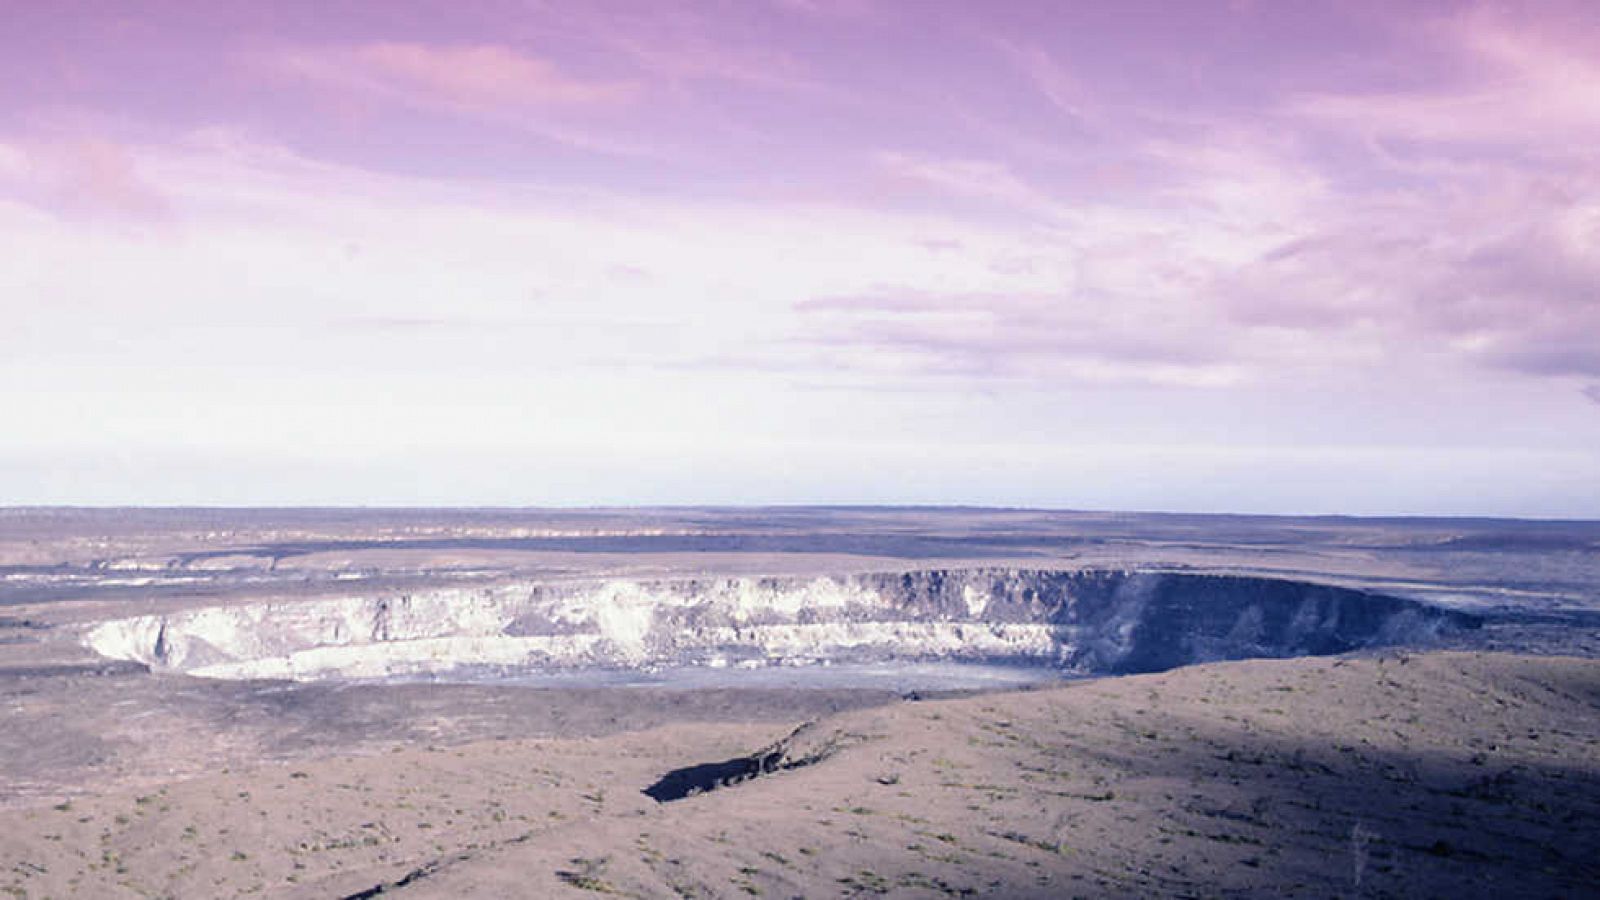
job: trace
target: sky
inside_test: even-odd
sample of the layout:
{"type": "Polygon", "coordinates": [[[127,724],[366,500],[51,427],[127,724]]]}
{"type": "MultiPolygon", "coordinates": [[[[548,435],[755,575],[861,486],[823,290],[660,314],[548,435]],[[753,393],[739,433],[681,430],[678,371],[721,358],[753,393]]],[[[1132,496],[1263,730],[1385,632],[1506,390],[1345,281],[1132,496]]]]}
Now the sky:
{"type": "Polygon", "coordinates": [[[952,504],[1179,511],[1600,517],[1600,3],[964,0],[545,0],[308,2],[0,0],[0,503],[285,505],[952,504]]]}

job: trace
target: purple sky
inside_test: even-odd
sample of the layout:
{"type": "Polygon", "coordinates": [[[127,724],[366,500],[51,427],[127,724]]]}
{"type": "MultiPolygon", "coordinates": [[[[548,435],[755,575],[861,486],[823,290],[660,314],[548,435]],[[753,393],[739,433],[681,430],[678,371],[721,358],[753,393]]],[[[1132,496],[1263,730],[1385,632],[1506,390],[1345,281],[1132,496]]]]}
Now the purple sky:
{"type": "Polygon", "coordinates": [[[1180,510],[1600,516],[1600,3],[750,0],[719,2],[52,2],[0,0],[0,503],[965,503],[1180,510]]]}

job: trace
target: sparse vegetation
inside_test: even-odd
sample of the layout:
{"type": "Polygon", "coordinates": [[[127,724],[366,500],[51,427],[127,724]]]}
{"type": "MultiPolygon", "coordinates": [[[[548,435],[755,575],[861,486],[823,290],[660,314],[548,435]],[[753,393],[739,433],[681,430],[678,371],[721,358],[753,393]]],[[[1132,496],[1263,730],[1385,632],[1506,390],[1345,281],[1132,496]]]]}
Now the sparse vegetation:
{"type": "Polygon", "coordinates": [[[588,858],[578,857],[569,861],[574,868],[556,871],[556,875],[559,880],[575,888],[582,890],[605,894],[622,894],[618,888],[601,877],[602,873],[609,861],[608,858],[588,858]]]}

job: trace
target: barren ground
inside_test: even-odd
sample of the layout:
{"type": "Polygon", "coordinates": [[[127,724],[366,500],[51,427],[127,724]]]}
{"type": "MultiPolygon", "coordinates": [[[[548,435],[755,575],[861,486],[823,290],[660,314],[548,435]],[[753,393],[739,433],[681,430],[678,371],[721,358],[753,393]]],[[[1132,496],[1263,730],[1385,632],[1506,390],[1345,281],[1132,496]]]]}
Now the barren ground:
{"type": "Polygon", "coordinates": [[[248,765],[178,782],[10,811],[0,818],[1,885],[18,896],[345,896],[380,887],[402,896],[632,896],[1037,895],[1575,896],[1593,890],[1600,868],[1600,662],[1487,654],[1401,654],[1374,658],[1239,662],[1036,691],[892,704],[825,716],[797,741],[842,747],[821,762],[662,805],[641,792],[667,770],[752,753],[800,723],[674,723],[605,737],[483,740],[449,746],[417,742],[372,755],[248,765]]]}
{"type": "Polygon", "coordinates": [[[20,897],[681,896],[1586,896],[1600,881],[1600,523],[1469,520],[1274,519],[978,510],[0,510],[0,892],[20,897]],[[1378,591],[1487,615],[1485,627],[1422,652],[1400,648],[1339,657],[1233,662],[1004,693],[903,693],[867,687],[694,689],[207,680],[96,657],[82,637],[97,621],[207,607],[534,580],[875,572],[1000,565],[1120,567],[1294,578],[1378,591]],[[783,758],[820,760],[663,804],[643,792],[673,771],[743,759],[787,738],[783,758]]]}

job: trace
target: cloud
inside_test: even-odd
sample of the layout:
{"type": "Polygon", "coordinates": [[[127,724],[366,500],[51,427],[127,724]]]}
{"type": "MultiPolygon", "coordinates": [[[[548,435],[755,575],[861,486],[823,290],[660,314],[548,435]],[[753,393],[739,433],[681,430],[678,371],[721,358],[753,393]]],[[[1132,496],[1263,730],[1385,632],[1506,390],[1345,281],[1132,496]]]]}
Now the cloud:
{"type": "Polygon", "coordinates": [[[136,151],[125,144],[100,137],[69,137],[0,144],[0,190],[35,205],[69,216],[130,221],[163,221],[171,215],[170,198],[144,175],[136,151]]]}
{"type": "Polygon", "coordinates": [[[794,306],[811,326],[802,343],[824,351],[829,364],[864,371],[899,370],[903,373],[1046,382],[1053,381],[1137,383],[1194,386],[1219,386],[1239,381],[1244,367],[1230,358],[1222,336],[1169,321],[1162,323],[1137,315],[1120,314],[1106,298],[1045,294],[959,294],[907,289],[876,294],[812,298],[794,306]]]}
{"type": "Polygon", "coordinates": [[[1050,197],[1018,176],[1005,163],[985,160],[943,158],[919,154],[885,151],[876,154],[874,158],[880,168],[895,180],[930,188],[942,193],[964,199],[981,201],[1035,214],[1056,215],[1061,209],[1050,197]]]}
{"type": "Polygon", "coordinates": [[[1431,33],[1438,44],[1461,60],[1461,69],[1478,74],[1437,85],[1400,91],[1306,95],[1292,105],[1295,112],[1341,129],[1378,137],[1473,146],[1496,146],[1537,155],[1566,153],[1569,141],[1600,141],[1600,44],[1577,31],[1559,35],[1551,29],[1535,30],[1480,6],[1467,14],[1434,23],[1431,33]]]}
{"type": "Polygon", "coordinates": [[[563,73],[551,62],[492,45],[434,46],[412,43],[373,43],[350,50],[351,61],[372,76],[464,106],[478,106],[611,103],[631,97],[636,87],[628,83],[582,80],[563,73]]]}
{"type": "Polygon", "coordinates": [[[1230,319],[1241,324],[1290,328],[1347,340],[1359,332],[1368,345],[1389,354],[1428,353],[1453,355],[1469,363],[1543,377],[1600,373],[1600,292],[1600,211],[1583,176],[1496,169],[1472,181],[1457,180],[1449,191],[1418,186],[1399,196],[1388,192],[1343,197],[1340,205],[1326,204],[1297,224],[1298,235],[1236,267],[1217,270],[1205,289],[1230,319]]]}
{"type": "Polygon", "coordinates": [[[1583,396],[1592,402],[1600,405],[1600,383],[1596,383],[1585,386],[1580,390],[1583,396]]]}
{"type": "Polygon", "coordinates": [[[1088,118],[1089,96],[1086,86],[1057,61],[1051,54],[1036,46],[1026,46],[1006,39],[996,39],[995,43],[1004,55],[1055,108],[1074,119],[1082,121],[1088,118]]]}
{"type": "Polygon", "coordinates": [[[1578,338],[1554,343],[1518,341],[1511,346],[1489,355],[1496,364],[1528,374],[1558,376],[1571,375],[1600,376],[1600,350],[1593,343],[1578,338]]]}
{"type": "Polygon", "coordinates": [[[362,91],[425,105],[462,111],[489,111],[546,107],[609,106],[630,100],[638,93],[638,84],[623,80],[590,80],[568,74],[551,61],[490,44],[446,45],[394,42],[377,42],[345,47],[298,49],[284,53],[276,60],[278,67],[305,79],[344,90],[362,91]]]}
{"type": "Polygon", "coordinates": [[[362,120],[372,104],[449,114],[475,124],[518,132],[581,150],[618,157],[659,158],[663,152],[656,142],[631,139],[618,132],[619,111],[632,109],[643,92],[642,79],[624,77],[588,78],[572,74],[555,61],[492,44],[440,45],[398,42],[378,42],[334,47],[302,47],[242,57],[247,65],[280,78],[286,77],[318,91],[319,97],[335,115],[362,120]]]}
{"type": "MultiPolygon", "coordinates": [[[[560,36],[565,45],[601,52],[613,61],[633,70],[656,92],[667,86],[680,89],[698,82],[715,82],[777,90],[817,92],[821,88],[798,58],[779,40],[773,40],[773,21],[759,16],[729,15],[726,10],[695,4],[554,3],[536,0],[543,31],[560,36]]],[[[786,8],[816,17],[849,13],[853,4],[846,0],[820,1],[786,8]]]]}
{"type": "Polygon", "coordinates": [[[1014,175],[1005,164],[880,153],[880,166],[950,196],[1026,211],[1049,238],[1025,255],[1043,268],[994,267],[1005,254],[988,255],[995,285],[1026,285],[961,291],[911,283],[901,288],[812,297],[795,305],[815,345],[834,350],[827,364],[957,374],[972,378],[1077,378],[1173,384],[1233,384],[1317,371],[1403,372],[1415,366],[1450,364],[1541,379],[1600,374],[1600,202],[1600,175],[1583,168],[1503,162],[1456,172],[1448,180],[1419,176],[1373,184],[1336,179],[1296,139],[1255,139],[1248,127],[1212,128],[1204,139],[1148,141],[1140,148],[1154,184],[1113,204],[1069,203],[1014,175]]]}

